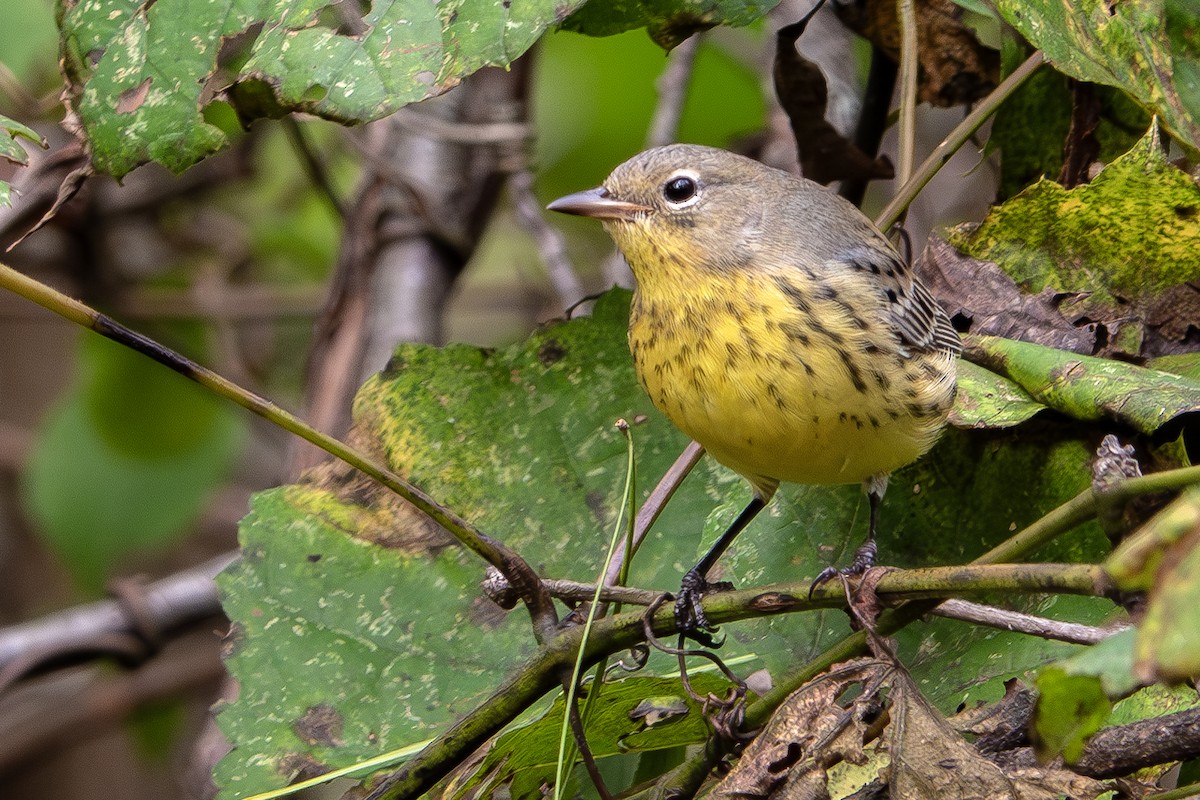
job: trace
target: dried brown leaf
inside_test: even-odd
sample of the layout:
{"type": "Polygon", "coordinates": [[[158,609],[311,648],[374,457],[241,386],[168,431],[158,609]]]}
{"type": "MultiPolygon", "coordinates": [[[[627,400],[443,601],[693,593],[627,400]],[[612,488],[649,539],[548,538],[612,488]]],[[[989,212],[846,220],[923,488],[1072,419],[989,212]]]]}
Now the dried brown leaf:
{"type": "Polygon", "coordinates": [[[828,798],[826,769],[839,761],[862,763],[865,759],[863,748],[868,719],[878,712],[877,690],[892,667],[873,659],[860,659],[842,664],[797,690],[781,706],[765,729],[749,746],[733,770],[717,785],[709,796],[715,800],[744,800],[757,797],[788,798],[828,798]],[[837,700],[849,687],[864,684],[864,690],[844,707],[837,700]]]}
{"type": "Polygon", "coordinates": [[[893,673],[891,693],[891,721],[886,734],[886,746],[891,756],[890,797],[896,800],[925,800],[932,797],[953,797],[962,800],[1054,800],[1063,796],[1084,800],[1096,797],[1108,789],[1103,784],[1056,767],[1018,769],[1007,773],[1000,766],[984,757],[952,728],[950,724],[923,696],[906,672],[898,670],[893,673]]]}
{"type": "Polygon", "coordinates": [[[932,237],[916,266],[918,274],[952,317],[966,322],[968,332],[1025,341],[1083,354],[1093,354],[1096,349],[1096,325],[1077,326],[1060,312],[1064,296],[1048,288],[1037,295],[1024,294],[1013,279],[992,262],[978,260],[961,253],[943,239],[932,237]]]}
{"type": "MultiPolygon", "coordinates": [[[[915,4],[918,33],[918,56],[920,65],[919,100],[944,108],[980,99],[999,83],[999,52],[980,44],[971,30],[961,22],[963,9],[951,0],[923,0],[915,4]]],[[[901,36],[895,0],[855,0],[833,4],[834,8],[844,24],[876,45],[894,61],[899,61],[901,36]]]]}
{"type": "MultiPolygon", "coordinates": [[[[848,661],[791,694],[730,773],[708,796],[721,799],[822,800],[831,796],[829,770],[838,767],[838,796],[876,796],[885,782],[889,798],[905,800],[951,797],[961,800],[1053,800],[1064,796],[1079,800],[1091,800],[1109,789],[1099,782],[1056,765],[1040,766],[1023,759],[1008,765],[988,759],[925,699],[908,673],[890,658],[848,661]],[[860,766],[848,785],[845,764],[860,766]]],[[[1005,699],[990,709],[976,709],[958,716],[955,724],[989,742],[989,748],[1007,752],[1021,744],[1030,706],[1028,690],[1014,682],[1009,685],[1005,699]]]]}
{"type": "Polygon", "coordinates": [[[892,179],[895,171],[887,157],[873,158],[844,137],[826,120],[827,84],[820,67],[803,57],[795,47],[808,21],[807,17],[800,21],[782,28],[777,32],[777,46],[773,72],[774,86],[778,100],[788,116],[796,143],[802,174],[809,179],[825,185],[840,180],[892,179]]]}

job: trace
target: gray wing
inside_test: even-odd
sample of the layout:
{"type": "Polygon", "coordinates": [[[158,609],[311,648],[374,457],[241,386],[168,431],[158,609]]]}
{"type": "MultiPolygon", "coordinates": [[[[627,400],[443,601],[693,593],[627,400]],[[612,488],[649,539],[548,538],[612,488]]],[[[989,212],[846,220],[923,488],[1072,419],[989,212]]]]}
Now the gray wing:
{"type": "Polygon", "coordinates": [[[888,311],[904,345],[916,351],[948,350],[956,355],[962,351],[962,343],[947,314],[927,289],[913,274],[896,253],[888,249],[865,248],[844,259],[852,268],[871,273],[887,305],[888,311]]]}

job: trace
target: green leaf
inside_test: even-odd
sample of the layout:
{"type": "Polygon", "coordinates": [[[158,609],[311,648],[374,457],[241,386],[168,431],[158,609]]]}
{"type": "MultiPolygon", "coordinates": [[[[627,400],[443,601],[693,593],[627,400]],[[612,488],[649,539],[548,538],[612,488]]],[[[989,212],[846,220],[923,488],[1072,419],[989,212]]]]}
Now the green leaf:
{"type": "Polygon", "coordinates": [[[1144,433],[1152,433],[1181,416],[1200,410],[1200,383],[1172,374],[1111,360],[1080,355],[1039,345],[994,337],[972,336],[966,339],[967,357],[1016,383],[1036,401],[1076,419],[1087,421],[1117,420],[1144,433]]]}
{"type": "Polygon", "coordinates": [[[24,501],[40,532],[85,589],[97,594],[120,557],[142,549],[161,547],[176,539],[202,508],[210,493],[225,479],[241,444],[244,426],[237,412],[203,389],[141,355],[89,333],[81,340],[80,359],[84,375],[49,414],[36,440],[22,486],[24,501]]]}
{"type": "MultiPolygon", "coordinates": [[[[0,114],[0,158],[8,161],[19,166],[26,166],[28,162],[28,155],[24,148],[15,140],[20,136],[44,149],[49,146],[44,138],[31,128],[0,114]]],[[[0,179],[0,206],[11,206],[11,185],[7,182],[0,179]]]]}
{"type": "Polygon", "coordinates": [[[373,511],[326,490],[296,485],[258,494],[240,530],[243,558],[218,578],[224,607],[236,624],[227,665],[240,684],[239,699],[221,709],[216,721],[237,748],[219,763],[214,776],[226,799],[281,786],[297,774],[308,776],[429,738],[444,724],[467,710],[526,649],[521,615],[507,616],[478,596],[479,565],[456,548],[429,557],[411,552],[397,540],[384,547],[360,536],[363,531],[403,530],[414,522],[398,504],[373,511]]]}
{"type": "Polygon", "coordinates": [[[1183,538],[1165,550],[1148,599],[1146,613],[1139,625],[1136,672],[1147,681],[1153,680],[1171,682],[1190,680],[1200,676],[1200,643],[1194,633],[1200,628],[1200,492],[1193,490],[1173,504],[1190,506],[1191,528],[1183,538]]]}
{"type": "Polygon", "coordinates": [[[1139,623],[1137,645],[1137,673],[1146,683],[1154,680],[1181,681],[1200,675],[1200,650],[1194,634],[1200,620],[1200,489],[1193,487],[1159,512],[1117,548],[1105,563],[1105,568],[1118,587],[1125,591],[1149,592],[1145,614],[1139,623]]]}
{"type": "Polygon", "coordinates": [[[1200,352],[1193,352],[1174,355],[1162,356],[1151,360],[1147,365],[1153,369],[1178,375],[1200,383],[1200,352]]]}
{"type": "Polygon", "coordinates": [[[960,359],[958,363],[958,394],[950,418],[951,424],[961,428],[1003,428],[1017,425],[1031,418],[1047,406],[1035,400],[1017,384],[971,362],[960,359]]]}
{"type": "Polygon", "coordinates": [[[33,129],[6,116],[0,114],[0,133],[7,134],[7,138],[0,134],[0,157],[19,165],[28,165],[28,156],[25,150],[15,141],[19,137],[24,138],[44,149],[48,147],[46,140],[33,129]]]}
{"type": "Polygon", "coordinates": [[[1119,589],[1129,592],[1149,591],[1155,587],[1159,574],[1164,569],[1163,560],[1168,550],[1175,548],[1200,526],[1200,489],[1191,488],[1165,508],[1160,511],[1136,532],[1124,540],[1105,562],[1104,567],[1119,589]]]}
{"type": "Polygon", "coordinates": [[[101,0],[67,5],[61,19],[65,71],[73,96],[73,105],[98,170],[120,177],[141,163],[152,160],[178,172],[225,145],[225,133],[204,120],[202,111],[224,87],[245,120],[302,111],[350,124],[378,119],[405,105],[443,93],[483,66],[506,66],[533,44],[545,29],[579,6],[583,0],[510,2],[503,0],[458,0],[434,4],[421,0],[378,0],[359,21],[362,31],[345,32],[323,0],[160,0],[152,4],[133,0],[101,0]]]}
{"type": "Polygon", "coordinates": [[[1200,148],[1200,44],[1196,32],[1200,27],[1200,12],[1191,0],[1135,0],[1113,4],[1102,0],[998,0],[997,7],[1003,17],[1036,47],[1044,51],[1049,61],[1060,71],[1076,79],[1117,87],[1127,92],[1148,109],[1158,113],[1175,134],[1194,149],[1200,148]]]}
{"type": "Polygon", "coordinates": [[[1168,686],[1161,684],[1154,684],[1147,686],[1116,702],[1108,721],[1109,726],[1118,726],[1197,708],[1200,704],[1200,699],[1195,690],[1185,683],[1177,686],[1168,686]]]}
{"type": "Polygon", "coordinates": [[[586,4],[563,22],[563,28],[594,36],[609,36],[645,26],[653,41],[669,51],[695,32],[706,30],[720,25],[745,26],[762,17],[778,4],[778,0],[658,0],[611,0],[586,4]]]}
{"type": "MultiPolygon", "coordinates": [[[[1001,166],[999,196],[1003,201],[1043,178],[1057,179],[1063,166],[1064,144],[1068,139],[1074,102],[1068,77],[1048,68],[1037,72],[1004,103],[997,113],[988,140],[987,151],[999,149],[1001,166]]],[[[1133,147],[1139,138],[1137,132],[1145,131],[1151,122],[1149,116],[1123,92],[1109,87],[1093,86],[1091,91],[1095,92],[1099,116],[1093,134],[1099,147],[1097,158],[1102,163],[1111,162],[1133,147]]]]}
{"type": "Polygon", "coordinates": [[[1100,321],[1108,328],[1108,349],[1131,358],[1142,357],[1142,342],[1155,333],[1177,348],[1185,347],[1191,319],[1186,312],[1193,290],[1187,286],[1200,278],[1200,189],[1187,174],[1168,163],[1153,128],[1131,151],[1106,166],[1090,183],[1070,190],[1048,181],[1039,182],[992,211],[980,226],[956,228],[948,238],[958,249],[975,258],[996,263],[1029,295],[1048,289],[1062,297],[1057,306],[1064,317],[1078,325],[1100,321]]]}
{"type": "MultiPolygon", "coordinates": [[[[303,484],[260,495],[241,530],[246,559],[221,579],[226,609],[239,631],[229,666],[242,691],[217,719],[235,747],[216,774],[225,797],[278,787],[298,774],[321,771],[427,739],[498,684],[532,649],[526,614],[504,614],[479,595],[483,568],[388,493],[342,467],[330,464],[303,484]],[[298,722],[314,715],[340,721],[340,735],[322,739],[296,734],[298,722]]],[[[441,501],[514,549],[545,576],[593,581],[619,508],[626,461],[624,440],[612,425],[618,417],[630,421],[637,455],[637,494],[643,501],[687,441],[653,406],[638,385],[627,348],[628,292],[612,292],[599,299],[592,317],[545,327],[518,345],[500,351],[411,345],[399,347],[386,370],[366,383],[355,400],[355,438],[441,501]]],[[[879,551],[886,564],[961,563],[1088,486],[1088,450],[1063,427],[1034,440],[998,432],[948,431],[931,455],[893,476],[882,514],[879,551]]],[[[831,564],[845,564],[866,532],[867,506],[859,486],[785,486],[726,554],[713,576],[746,586],[803,579],[831,564]]],[[[681,485],[632,564],[631,584],[673,591],[686,571],[750,497],[744,479],[706,458],[681,485]]],[[[1013,647],[1011,657],[994,659],[993,640],[964,641],[961,624],[943,620],[922,624],[900,639],[906,655],[922,654],[917,669],[939,702],[990,689],[999,680],[1061,656],[1063,651],[1013,647]]],[[[775,677],[825,649],[849,630],[844,613],[828,611],[743,621],[727,627],[723,658],[746,658],[775,677]]],[[[1048,558],[1096,558],[1106,543],[1093,524],[1046,549],[1048,558]]],[[[1112,608],[1108,601],[1082,599],[1059,607],[1084,618],[1112,608]]],[[[677,669],[675,660],[655,655],[649,674],[677,669]]]]}
{"type": "Polygon", "coordinates": [[[1042,671],[1036,681],[1040,694],[1035,712],[1035,727],[1041,755],[1048,758],[1062,753],[1069,763],[1077,759],[1090,735],[1106,725],[1122,725],[1200,707],[1200,699],[1194,690],[1186,686],[1171,688],[1161,684],[1145,685],[1147,678],[1140,674],[1136,661],[1144,634],[1136,628],[1127,628],[1042,671]]]}
{"type": "Polygon", "coordinates": [[[1047,760],[1060,756],[1069,764],[1076,762],[1081,756],[1088,737],[1100,729],[1108,718],[1112,707],[1102,688],[1100,679],[1093,675],[1073,675],[1056,666],[1042,670],[1036,682],[1039,693],[1034,720],[1037,748],[1040,758],[1047,760]]]}
{"type": "MultiPolygon", "coordinates": [[[[638,677],[607,683],[601,688],[597,700],[591,702],[587,721],[588,743],[593,755],[599,759],[622,754],[666,749],[705,742],[712,733],[701,707],[686,694],[678,678],[650,678],[638,677]]],[[[470,779],[456,786],[454,797],[473,796],[495,796],[499,789],[514,798],[538,796],[540,786],[553,784],[563,716],[564,705],[561,693],[547,712],[535,721],[510,731],[499,737],[470,779]]],[[[690,676],[693,689],[701,695],[724,696],[730,688],[729,681],[717,675],[701,673],[690,676]]]]}
{"type": "Polygon", "coordinates": [[[1134,647],[1136,639],[1136,629],[1129,627],[1093,645],[1082,649],[1072,656],[1056,664],[1052,667],[1074,676],[1089,676],[1097,678],[1106,697],[1114,701],[1130,695],[1142,684],[1134,674],[1134,647]]]}

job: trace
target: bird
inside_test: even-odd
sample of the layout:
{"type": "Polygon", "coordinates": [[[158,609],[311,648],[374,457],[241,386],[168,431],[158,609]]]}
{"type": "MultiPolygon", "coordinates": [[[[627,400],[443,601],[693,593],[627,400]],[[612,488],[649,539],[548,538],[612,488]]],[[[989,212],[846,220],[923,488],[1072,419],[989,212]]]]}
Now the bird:
{"type": "Polygon", "coordinates": [[[855,206],[821,185],[728,151],[699,145],[675,144],[645,150],[616,167],[599,187],[565,196],[547,205],[549,210],[599,219],[635,276],[627,339],[639,383],[655,406],[679,429],[703,446],[712,458],[744,477],[752,489],[751,501],[699,562],[684,575],[674,608],[678,631],[701,641],[714,641],[701,603],[711,569],[739,533],[772,498],[781,482],[816,485],[862,483],[871,507],[867,537],[847,568],[823,570],[812,586],[838,574],[857,575],[875,563],[879,507],[891,473],[927,453],[946,424],[956,391],[956,361],[963,346],[950,318],[888,240],[855,206]]]}

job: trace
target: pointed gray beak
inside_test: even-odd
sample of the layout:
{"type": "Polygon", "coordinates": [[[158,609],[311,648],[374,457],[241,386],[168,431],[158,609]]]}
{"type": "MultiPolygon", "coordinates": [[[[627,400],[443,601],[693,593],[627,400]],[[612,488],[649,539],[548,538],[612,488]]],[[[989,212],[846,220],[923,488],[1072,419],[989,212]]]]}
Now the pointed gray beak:
{"type": "Polygon", "coordinates": [[[651,211],[649,207],[640,204],[619,200],[611,197],[606,189],[600,187],[590,190],[574,193],[555,200],[547,206],[548,210],[606,220],[630,220],[639,214],[651,211]]]}

